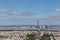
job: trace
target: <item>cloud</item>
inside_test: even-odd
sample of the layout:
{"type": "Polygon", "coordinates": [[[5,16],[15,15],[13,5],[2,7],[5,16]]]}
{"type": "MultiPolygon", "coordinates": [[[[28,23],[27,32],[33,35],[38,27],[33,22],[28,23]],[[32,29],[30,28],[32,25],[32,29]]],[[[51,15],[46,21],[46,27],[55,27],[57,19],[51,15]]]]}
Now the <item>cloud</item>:
{"type": "Polygon", "coordinates": [[[0,12],[6,12],[8,10],[4,9],[0,9],[0,12]]]}
{"type": "Polygon", "coordinates": [[[28,12],[21,12],[21,14],[20,12],[21,16],[30,16],[34,15],[34,13],[28,12]]]}
{"type": "Polygon", "coordinates": [[[56,12],[60,12],[60,9],[58,8],[54,10],[56,12]]]}
{"type": "Polygon", "coordinates": [[[16,11],[13,11],[9,13],[12,15],[18,15],[20,13],[16,11]]]}
{"type": "Polygon", "coordinates": [[[35,14],[31,12],[23,12],[13,11],[8,13],[10,14],[8,15],[12,15],[21,16],[31,16],[35,14]]]}

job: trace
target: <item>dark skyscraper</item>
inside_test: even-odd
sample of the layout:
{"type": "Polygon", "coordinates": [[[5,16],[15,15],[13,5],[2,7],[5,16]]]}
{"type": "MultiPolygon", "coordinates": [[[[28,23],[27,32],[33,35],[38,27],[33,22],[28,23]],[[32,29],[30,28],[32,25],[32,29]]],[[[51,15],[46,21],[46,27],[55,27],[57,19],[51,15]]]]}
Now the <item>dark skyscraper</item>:
{"type": "Polygon", "coordinates": [[[49,26],[45,25],[45,29],[48,29],[48,27],[49,26]]]}

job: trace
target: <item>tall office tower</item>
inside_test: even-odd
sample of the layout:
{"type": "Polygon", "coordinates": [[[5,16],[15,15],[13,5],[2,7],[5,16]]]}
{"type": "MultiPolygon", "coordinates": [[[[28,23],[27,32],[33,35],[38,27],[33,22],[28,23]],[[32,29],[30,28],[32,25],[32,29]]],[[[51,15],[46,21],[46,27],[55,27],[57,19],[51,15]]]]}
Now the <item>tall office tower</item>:
{"type": "Polygon", "coordinates": [[[45,29],[48,29],[48,27],[49,26],[45,25],[45,29]]]}
{"type": "Polygon", "coordinates": [[[37,29],[40,30],[39,19],[37,21],[37,29]]]}

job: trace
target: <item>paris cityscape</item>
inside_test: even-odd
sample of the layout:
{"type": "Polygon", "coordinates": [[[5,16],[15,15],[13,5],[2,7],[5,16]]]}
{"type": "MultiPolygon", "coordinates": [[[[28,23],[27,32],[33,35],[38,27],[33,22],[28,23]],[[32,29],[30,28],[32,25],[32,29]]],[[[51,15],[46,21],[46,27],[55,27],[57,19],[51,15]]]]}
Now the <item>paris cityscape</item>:
{"type": "Polygon", "coordinates": [[[60,40],[60,0],[0,0],[0,40],[60,40]]]}
{"type": "MultiPolygon", "coordinates": [[[[48,25],[50,26],[46,25],[39,25],[39,20],[37,20],[37,25],[19,25],[18,26],[16,25],[7,26],[7,25],[2,26],[4,25],[0,25],[0,40],[43,40],[44,39],[40,39],[45,33],[45,35],[48,34],[50,35],[51,34],[54,35],[50,37],[51,39],[52,40],[59,40],[60,38],[60,25],[48,25]],[[35,38],[33,39],[34,38],[26,39],[27,37],[27,35],[31,35],[33,37],[34,34],[35,36],[35,38]],[[53,38],[53,36],[54,36],[54,37],[53,38]]],[[[49,37],[48,40],[50,40],[49,37]]],[[[46,40],[47,40],[47,39],[46,38],[46,40]]]]}

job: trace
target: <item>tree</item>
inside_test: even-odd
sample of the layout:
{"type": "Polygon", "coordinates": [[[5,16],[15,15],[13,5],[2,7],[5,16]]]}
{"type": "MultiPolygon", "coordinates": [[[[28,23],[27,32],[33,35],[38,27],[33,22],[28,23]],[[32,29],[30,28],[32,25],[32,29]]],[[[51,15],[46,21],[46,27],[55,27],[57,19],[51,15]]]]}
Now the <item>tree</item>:
{"type": "Polygon", "coordinates": [[[53,37],[55,36],[52,34],[48,35],[50,34],[43,34],[43,36],[39,39],[42,40],[51,40],[51,38],[49,37],[51,37],[55,40],[57,40],[53,37]]]}
{"type": "Polygon", "coordinates": [[[50,40],[50,36],[47,34],[43,34],[43,36],[39,39],[42,40],[50,40]]]}
{"type": "Polygon", "coordinates": [[[35,34],[27,34],[26,36],[26,40],[35,40],[35,34]]]}
{"type": "Polygon", "coordinates": [[[50,34],[51,37],[55,40],[56,40],[53,34],[50,34]]]}

